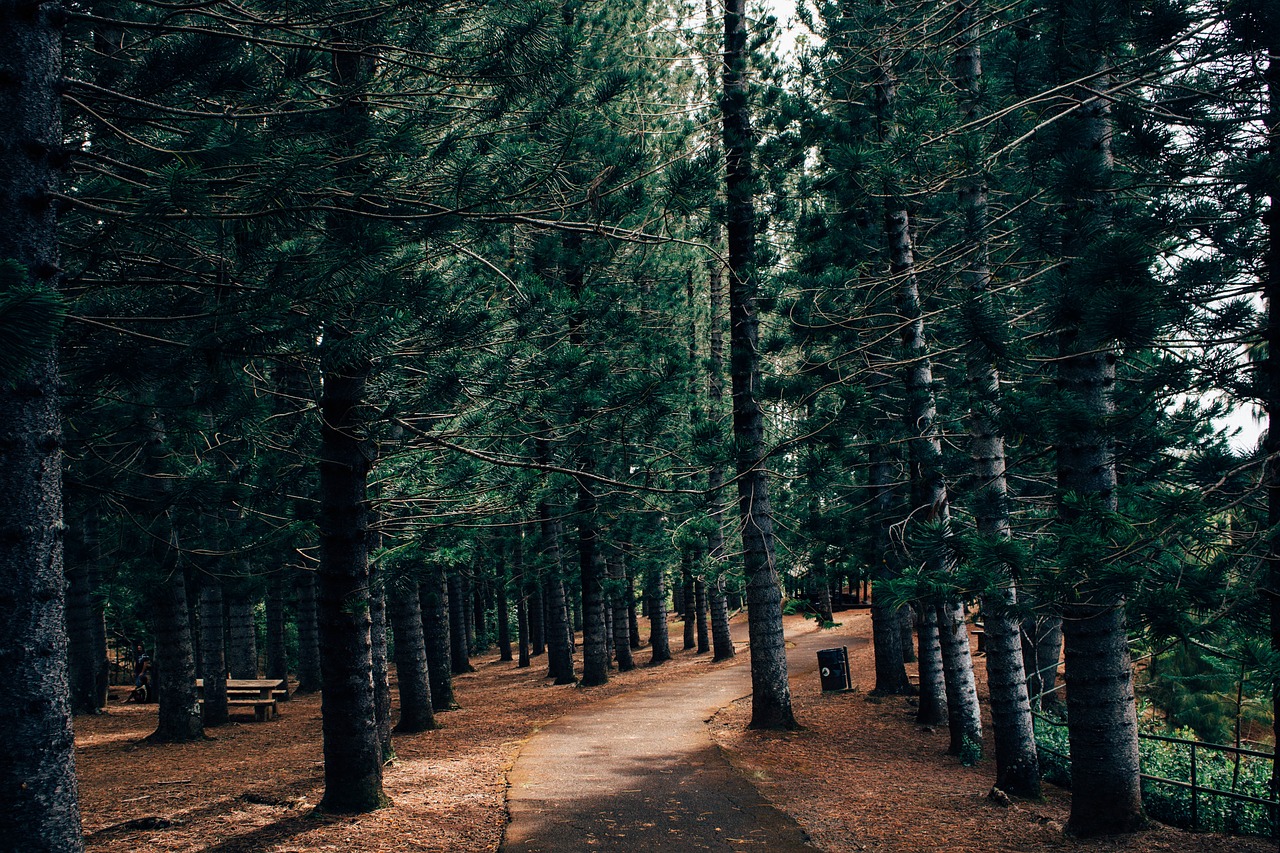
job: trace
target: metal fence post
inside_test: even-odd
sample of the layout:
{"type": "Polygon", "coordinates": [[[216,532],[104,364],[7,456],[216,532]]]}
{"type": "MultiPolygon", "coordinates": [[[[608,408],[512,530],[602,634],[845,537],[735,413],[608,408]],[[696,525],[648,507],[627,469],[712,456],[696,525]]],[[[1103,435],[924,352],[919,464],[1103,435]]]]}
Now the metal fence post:
{"type": "Polygon", "coordinates": [[[1190,773],[1192,796],[1191,812],[1192,826],[1194,830],[1199,830],[1198,811],[1198,785],[1196,751],[1196,744],[1193,740],[1190,744],[1190,773]]]}

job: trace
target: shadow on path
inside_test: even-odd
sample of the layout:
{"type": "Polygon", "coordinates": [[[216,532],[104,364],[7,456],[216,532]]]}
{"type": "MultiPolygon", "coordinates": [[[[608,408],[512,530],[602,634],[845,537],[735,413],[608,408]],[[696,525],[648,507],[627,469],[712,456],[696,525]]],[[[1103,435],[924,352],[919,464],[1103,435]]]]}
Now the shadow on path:
{"type": "MultiPolygon", "coordinates": [[[[563,853],[590,850],[612,851],[755,850],[783,853],[813,850],[802,828],[790,817],[772,806],[724,758],[710,737],[706,723],[716,710],[751,692],[747,654],[739,653],[736,665],[628,693],[561,717],[528,740],[509,773],[508,805],[511,818],[501,850],[505,853],[563,853]]],[[[788,634],[790,673],[803,675],[816,670],[816,650],[841,640],[822,633],[809,623],[788,634]]]]}

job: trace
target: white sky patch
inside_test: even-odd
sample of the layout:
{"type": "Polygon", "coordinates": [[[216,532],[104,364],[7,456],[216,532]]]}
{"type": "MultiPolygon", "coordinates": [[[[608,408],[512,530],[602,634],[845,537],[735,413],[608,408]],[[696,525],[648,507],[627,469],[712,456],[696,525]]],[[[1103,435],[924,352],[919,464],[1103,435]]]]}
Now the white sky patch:
{"type": "Polygon", "coordinates": [[[1247,452],[1256,448],[1267,426],[1265,412],[1258,406],[1251,404],[1245,404],[1238,407],[1225,417],[1214,420],[1214,426],[1219,429],[1226,429],[1237,434],[1229,436],[1230,446],[1238,452],[1247,452]]]}

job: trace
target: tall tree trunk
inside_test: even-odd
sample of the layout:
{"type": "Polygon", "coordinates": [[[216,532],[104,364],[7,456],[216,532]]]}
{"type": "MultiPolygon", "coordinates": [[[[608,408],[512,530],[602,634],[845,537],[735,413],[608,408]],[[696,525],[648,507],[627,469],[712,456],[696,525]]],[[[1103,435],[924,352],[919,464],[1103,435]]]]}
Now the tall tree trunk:
{"type": "Polygon", "coordinates": [[[712,632],[713,661],[727,660],[735,656],[736,652],[732,638],[728,615],[727,598],[723,587],[725,579],[721,576],[710,582],[709,603],[712,632]]]}
{"type": "Polygon", "coordinates": [[[706,584],[700,576],[694,583],[694,596],[696,619],[697,647],[697,653],[701,654],[709,652],[711,648],[708,629],[706,584]]]}
{"type": "Polygon", "coordinates": [[[829,623],[834,621],[834,612],[830,581],[827,575],[825,563],[827,547],[822,543],[817,543],[811,552],[809,573],[806,578],[809,593],[813,596],[813,605],[822,623],[829,623]]]}
{"type": "MultiPolygon", "coordinates": [[[[70,852],[83,850],[74,763],[65,634],[61,473],[61,435],[58,411],[58,370],[55,348],[50,344],[11,382],[0,382],[0,559],[0,677],[0,755],[0,791],[0,832],[12,842],[20,838],[28,850],[70,852]]],[[[56,291],[58,270],[56,221],[50,193],[58,187],[53,159],[63,143],[59,104],[62,81],[60,35],[53,7],[6,4],[0,11],[0,44],[4,45],[7,82],[0,89],[0,149],[8,153],[0,181],[0,258],[20,264],[25,284],[56,291]]]]}
{"type": "Polygon", "coordinates": [[[545,607],[543,596],[543,586],[537,571],[532,571],[526,582],[531,654],[535,657],[544,654],[546,648],[545,607]]]}
{"type": "Polygon", "coordinates": [[[914,608],[904,607],[899,609],[899,627],[903,652],[903,659],[905,663],[917,662],[916,644],[912,642],[916,621],[914,608]]]}
{"type": "MultiPolygon", "coordinates": [[[[1067,832],[1084,836],[1130,831],[1144,825],[1139,769],[1136,709],[1122,594],[1103,578],[1095,577],[1092,554],[1080,565],[1063,567],[1077,580],[1062,610],[1073,797],[1067,832]]],[[[1109,98],[1096,94],[1108,90],[1111,58],[1104,55],[1088,17],[1071,8],[1054,9],[1046,22],[1054,36],[1055,59],[1063,84],[1072,84],[1081,72],[1093,75],[1086,84],[1074,84],[1065,94],[1074,104],[1059,123],[1057,163],[1074,174],[1060,185],[1064,267],[1059,271],[1066,306],[1108,290],[1108,282],[1099,282],[1077,262],[1115,229],[1111,219],[1114,161],[1111,146],[1113,131],[1109,98]],[[1074,277],[1087,275],[1089,281],[1073,282],[1074,277]]],[[[1059,429],[1057,453],[1060,522],[1067,534],[1084,522],[1078,507],[1065,499],[1068,494],[1107,513],[1117,510],[1116,471],[1109,430],[1114,414],[1115,346],[1100,333],[1089,331],[1068,311],[1058,333],[1057,385],[1062,409],[1071,413],[1059,429]]]]}
{"type": "MultiPolygon", "coordinates": [[[[938,525],[945,540],[951,538],[950,501],[942,469],[942,445],[936,422],[936,409],[932,365],[928,352],[911,236],[910,215],[894,186],[885,186],[885,235],[891,273],[897,284],[897,300],[902,321],[900,334],[905,363],[903,375],[905,394],[904,420],[908,436],[912,504],[909,520],[938,525]]],[[[981,723],[971,657],[961,604],[949,594],[936,601],[939,617],[937,628],[942,650],[952,749],[956,754],[967,741],[981,750],[981,723]]],[[[891,142],[896,132],[895,125],[896,79],[886,50],[878,62],[875,96],[881,142],[891,142]]],[[[943,541],[923,554],[926,573],[937,584],[954,574],[948,542],[943,541]]],[[[926,601],[925,610],[934,604],[926,601]]]]}
{"type": "Polygon", "coordinates": [[[650,665],[658,665],[670,660],[672,656],[669,643],[666,600],[666,592],[663,573],[661,567],[655,566],[649,569],[647,589],[648,613],[650,628],[650,642],[651,652],[650,665]]]}
{"type": "MultiPolygon", "coordinates": [[[[476,613],[475,600],[470,574],[460,569],[451,577],[456,578],[457,584],[456,589],[451,586],[450,591],[451,608],[455,601],[459,606],[457,626],[463,637],[463,648],[466,653],[467,671],[475,671],[469,662],[469,657],[476,645],[476,613]]],[[[454,662],[456,667],[457,661],[456,655],[454,662]]]]}
{"type": "Polygon", "coordinates": [[[234,589],[228,597],[229,652],[228,657],[230,676],[235,679],[255,679],[259,677],[254,607],[255,601],[245,589],[234,589]]]}
{"type": "Polygon", "coordinates": [[[681,555],[681,582],[680,586],[681,594],[679,606],[682,615],[683,637],[683,649],[688,650],[696,647],[695,625],[696,621],[696,602],[693,567],[698,557],[697,552],[686,548],[681,555]]]}
{"type": "Polygon", "coordinates": [[[266,637],[267,649],[265,674],[267,678],[281,680],[284,685],[284,700],[289,699],[288,684],[288,658],[286,646],[285,577],[278,569],[269,576],[266,606],[266,637]]]}
{"type": "Polygon", "coordinates": [[[583,668],[582,683],[584,687],[597,686],[607,683],[609,663],[605,610],[603,559],[598,542],[598,501],[584,481],[579,481],[576,508],[578,531],[578,545],[582,598],[583,638],[583,668]]]}
{"type": "Polygon", "coordinates": [[[66,622],[69,643],[70,707],[74,714],[97,714],[101,707],[98,702],[97,673],[102,652],[95,645],[95,618],[101,618],[96,611],[92,583],[91,561],[95,550],[90,529],[93,521],[86,516],[80,538],[80,547],[75,549],[67,548],[66,622]]]}
{"type": "Polygon", "coordinates": [[[475,671],[469,660],[467,607],[469,600],[463,579],[459,570],[448,570],[447,578],[450,655],[451,672],[456,675],[475,671]]]}
{"type": "Polygon", "coordinates": [[[499,660],[508,662],[513,660],[513,650],[511,641],[509,605],[507,592],[509,580],[507,575],[508,569],[504,561],[499,567],[494,587],[496,602],[497,640],[499,648],[499,660]]]}
{"type": "Polygon", "coordinates": [[[937,623],[947,699],[951,754],[958,755],[982,751],[982,739],[980,716],[967,628],[963,607],[959,601],[946,597],[937,605],[937,623]]]}
{"type": "Polygon", "coordinates": [[[450,652],[451,647],[447,587],[444,570],[438,566],[429,566],[419,586],[419,596],[428,666],[428,673],[432,707],[437,713],[458,708],[452,687],[450,652]]]}
{"type": "Polygon", "coordinates": [[[724,21],[725,45],[721,107],[726,168],[726,231],[728,247],[732,396],[738,491],[747,590],[752,684],[752,729],[792,729],[797,726],[791,705],[777,568],[774,555],[773,520],[765,468],[764,417],[757,395],[761,384],[758,318],[756,310],[756,249],[753,158],[754,143],[746,85],[748,55],[745,0],[726,0],[724,21]]]}
{"type": "MultiPolygon", "coordinates": [[[[871,607],[874,661],[876,675],[874,692],[879,695],[908,695],[911,689],[904,664],[903,635],[901,629],[903,607],[890,604],[887,585],[899,575],[897,563],[898,555],[892,540],[890,527],[895,508],[895,466],[885,445],[880,442],[872,442],[870,479],[873,514],[873,553],[880,555],[880,562],[873,567],[873,590],[871,607]]],[[[910,646],[912,638],[909,629],[905,641],[910,646]]]]}
{"type": "Polygon", "coordinates": [[[202,715],[195,686],[195,665],[184,574],[177,564],[177,543],[172,538],[168,546],[158,546],[170,552],[162,567],[169,575],[162,578],[156,587],[154,609],[156,649],[153,670],[153,683],[157,683],[159,706],[157,730],[148,738],[155,743],[177,743],[203,739],[202,715]]]}
{"type": "Polygon", "coordinates": [[[921,607],[917,615],[918,619],[917,634],[919,648],[918,659],[919,685],[919,697],[916,719],[919,724],[934,726],[949,722],[941,646],[938,634],[937,608],[927,605],[921,607]]]}
{"type": "MultiPolygon", "coordinates": [[[[885,211],[885,234],[890,257],[890,270],[898,284],[899,311],[903,319],[901,334],[906,364],[904,368],[905,405],[904,413],[910,461],[911,520],[941,526],[944,537],[950,538],[949,497],[941,469],[941,441],[936,428],[936,411],[931,364],[928,358],[907,211],[892,203],[885,211]]],[[[948,596],[923,602],[920,613],[934,616],[934,623],[927,635],[938,640],[942,664],[952,751],[958,754],[966,741],[981,748],[981,726],[971,658],[960,602],[948,596]]],[[[930,547],[922,556],[926,573],[937,584],[954,574],[946,542],[930,547]]],[[[925,631],[921,630],[921,670],[925,669],[925,631]]],[[[921,693],[926,690],[926,679],[921,671],[921,693]]],[[[892,92],[892,85],[886,84],[877,89],[892,92]]],[[[881,94],[891,105],[893,95],[881,94]]]]}
{"type": "Polygon", "coordinates": [[[622,564],[626,574],[626,580],[627,590],[626,594],[629,635],[629,644],[632,651],[640,649],[643,645],[640,634],[639,625],[639,610],[637,602],[634,574],[624,557],[622,564]]]}
{"type": "Polygon", "coordinates": [[[200,595],[201,662],[201,677],[203,681],[203,721],[205,726],[211,727],[223,725],[229,722],[227,698],[227,675],[222,587],[217,578],[209,576],[202,579],[200,595]]]}
{"type": "MultiPolygon", "coordinates": [[[[605,628],[604,632],[606,640],[605,644],[607,668],[612,670],[614,654],[614,611],[613,598],[606,587],[604,591],[602,611],[604,616],[605,628]]],[[[607,567],[603,568],[607,578],[607,567]]]]}
{"type": "Polygon", "coordinates": [[[312,693],[320,690],[322,685],[319,654],[319,638],[317,621],[316,580],[316,572],[305,569],[295,570],[297,627],[298,635],[298,678],[297,693],[312,693]]]}
{"type": "Polygon", "coordinates": [[[401,733],[414,733],[436,729],[437,725],[434,718],[429,669],[418,583],[410,578],[403,578],[386,593],[387,610],[393,632],[399,703],[399,718],[394,731],[401,733]]]}
{"type": "MultiPolygon", "coordinates": [[[[577,679],[573,669],[571,630],[567,615],[564,585],[562,579],[560,549],[560,525],[555,508],[547,500],[538,503],[540,552],[543,599],[545,610],[543,620],[548,656],[548,676],[557,684],[574,684],[577,679]]],[[[545,428],[536,443],[538,458],[544,465],[551,462],[550,439],[545,428]]]]}
{"type": "MultiPolygon", "coordinates": [[[[1259,366],[1259,384],[1267,417],[1263,446],[1266,461],[1263,476],[1266,497],[1269,535],[1266,544],[1267,579],[1264,599],[1269,605],[1271,650],[1280,655],[1280,174],[1276,173],[1280,165],[1280,10],[1272,4],[1262,4],[1263,16],[1260,29],[1264,39],[1267,62],[1264,70],[1267,104],[1264,122],[1267,143],[1264,191],[1269,202],[1263,216],[1266,238],[1261,276],[1265,305],[1265,359],[1259,366]]],[[[1280,681],[1278,677],[1272,687],[1273,741],[1280,745],[1280,681]]],[[[1270,797],[1280,804],[1280,763],[1274,760],[1270,780],[1270,797]]],[[[1272,835],[1280,839],[1280,809],[1279,805],[1271,809],[1272,835]]]]}
{"type": "Polygon", "coordinates": [[[179,563],[180,550],[172,519],[172,479],[167,476],[170,456],[165,425],[157,410],[152,410],[148,427],[149,434],[144,451],[144,470],[147,479],[148,509],[151,518],[146,540],[148,557],[156,573],[153,606],[156,647],[151,670],[152,688],[159,700],[158,725],[150,739],[164,744],[203,739],[201,713],[195,686],[195,663],[184,572],[179,563]]]}
{"type": "MultiPolygon", "coordinates": [[[[1007,793],[1032,799],[1040,798],[1040,773],[1018,621],[1015,614],[1017,594],[1012,576],[996,591],[983,596],[981,605],[986,643],[986,666],[996,754],[996,785],[1007,793]]],[[[984,541],[994,545],[1010,539],[1004,439],[1000,429],[1000,379],[993,354],[975,341],[967,342],[967,382],[970,392],[970,448],[977,488],[973,503],[977,532],[984,541]]],[[[988,190],[985,176],[978,166],[961,181],[957,201],[964,225],[963,236],[968,259],[963,276],[971,298],[970,312],[992,314],[988,237],[988,190]]],[[[951,66],[959,93],[962,121],[968,127],[978,120],[982,78],[980,0],[957,0],[957,38],[951,66]]]]}
{"type": "MultiPolygon", "coordinates": [[[[358,813],[381,808],[387,801],[382,789],[382,751],[376,720],[372,654],[367,489],[369,460],[364,450],[361,413],[369,369],[368,364],[327,364],[324,369],[321,414],[319,541],[320,548],[318,612],[323,685],[322,716],[325,786],[321,807],[329,812],[358,813]]],[[[326,333],[337,340],[338,329],[326,333]]]]}
{"type": "Polygon", "coordinates": [[[552,678],[556,684],[573,684],[578,681],[573,668],[573,651],[571,643],[571,626],[566,605],[565,587],[558,570],[549,568],[544,575],[543,599],[546,606],[544,623],[547,634],[547,677],[552,678]]]}
{"type": "Polygon", "coordinates": [[[570,643],[571,652],[576,652],[576,634],[583,631],[583,618],[581,588],[580,583],[576,587],[570,584],[565,587],[566,603],[568,610],[568,622],[571,626],[570,643]]]}
{"type": "MultiPolygon", "coordinates": [[[[724,492],[726,457],[722,431],[718,431],[719,440],[708,469],[706,513],[711,520],[707,541],[707,578],[710,588],[709,603],[712,626],[713,660],[720,661],[734,657],[736,653],[730,630],[724,576],[728,570],[725,549],[724,523],[726,511],[724,492]]],[[[718,425],[723,425],[724,407],[724,322],[725,279],[722,255],[722,230],[717,222],[708,241],[714,250],[708,261],[708,289],[709,301],[707,379],[707,393],[709,418],[718,425]]],[[[717,51],[707,50],[705,56],[708,86],[714,90],[719,83],[720,57],[717,51]]],[[[716,12],[716,0],[706,0],[706,12],[709,31],[713,31],[716,12]]],[[[718,155],[721,141],[713,134],[708,142],[718,155]]]]}
{"type": "MultiPolygon", "coordinates": [[[[1067,676],[1067,713],[1073,795],[1068,831],[1081,837],[1131,831],[1144,825],[1139,770],[1137,722],[1123,598],[1106,588],[1068,600],[1063,607],[1062,629],[1067,676]]],[[[1059,485],[1061,492],[1091,497],[1113,512],[1116,508],[1114,462],[1100,422],[1112,413],[1111,394],[1115,368],[1109,353],[1093,351],[1064,357],[1059,364],[1059,382],[1064,393],[1071,396],[1080,410],[1095,412],[1098,425],[1063,437],[1058,443],[1059,485]]],[[[1080,523],[1074,511],[1065,504],[1059,510],[1065,524],[1080,523]]]]}
{"type": "Polygon", "coordinates": [[[374,702],[375,722],[383,763],[389,762],[395,757],[391,736],[392,725],[391,721],[392,703],[389,679],[387,623],[385,587],[380,566],[376,563],[370,563],[370,614],[371,672],[374,688],[374,702]]]}
{"type": "Polygon", "coordinates": [[[626,672],[636,668],[631,652],[628,599],[628,589],[623,558],[621,553],[615,548],[610,548],[606,563],[613,593],[611,597],[612,609],[613,653],[618,665],[619,672],[626,672]]]}
{"type": "Polygon", "coordinates": [[[530,647],[529,610],[529,601],[526,595],[521,594],[517,601],[517,632],[518,640],[517,645],[518,651],[517,668],[525,668],[531,666],[530,647]]]}
{"type": "Polygon", "coordinates": [[[474,574],[466,577],[467,593],[467,603],[468,647],[471,654],[475,654],[487,647],[488,632],[484,596],[484,579],[480,572],[480,567],[476,566],[474,574]]]}
{"type": "Polygon", "coordinates": [[[531,637],[529,606],[530,586],[528,579],[528,567],[525,562],[524,541],[526,525],[522,524],[517,527],[512,552],[512,567],[513,571],[512,588],[516,595],[517,639],[518,656],[517,663],[518,668],[524,668],[531,665],[530,655],[531,637]]]}
{"type": "Polygon", "coordinates": [[[91,568],[91,578],[93,617],[92,623],[96,665],[95,689],[99,708],[106,709],[109,699],[110,675],[110,663],[108,655],[105,597],[101,591],[99,570],[96,563],[91,568]]]}

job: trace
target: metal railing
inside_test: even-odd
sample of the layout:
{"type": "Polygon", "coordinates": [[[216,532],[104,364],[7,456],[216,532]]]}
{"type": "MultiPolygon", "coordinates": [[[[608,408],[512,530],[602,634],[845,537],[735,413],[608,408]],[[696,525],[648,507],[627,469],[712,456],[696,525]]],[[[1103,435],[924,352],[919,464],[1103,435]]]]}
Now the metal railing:
{"type": "MultiPolygon", "coordinates": [[[[1140,733],[1138,739],[1186,746],[1189,750],[1189,781],[1173,779],[1140,772],[1140,778],[1144,781],[1162,784],[1191,791],[1191,829],[1198,830],[1202,828],[1200,824],[1200,802],[1201,794],[1254,804],[1269,808],[1272,836],[1280,832],[1280,800],[1256,797],[1252,795],[1199,784],[1197,751],[1214,751],[1235,755],[1238,761],[1241,757],[1257,758],[1269,761],[1274,765],[1276,754],[1240,747],[1208,743],[1167,736],[1140,733]]],[[[1037,742],[1038,751],[1052,755],[1069,762],[1070,756],[1041,743],[1037,742]]],[[[1048,725],[1063,727],[1067,725],[1065,721],[1033,712],[1034,718],[1048,725]]]]}

